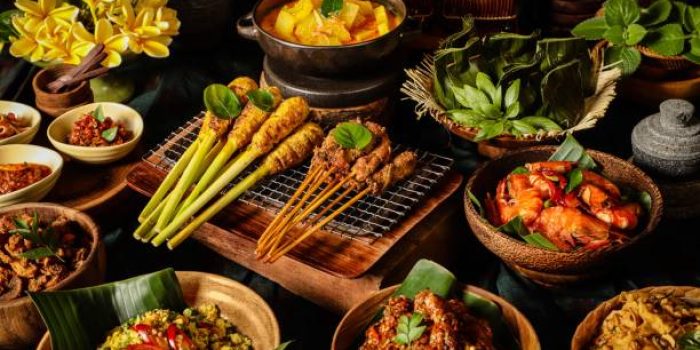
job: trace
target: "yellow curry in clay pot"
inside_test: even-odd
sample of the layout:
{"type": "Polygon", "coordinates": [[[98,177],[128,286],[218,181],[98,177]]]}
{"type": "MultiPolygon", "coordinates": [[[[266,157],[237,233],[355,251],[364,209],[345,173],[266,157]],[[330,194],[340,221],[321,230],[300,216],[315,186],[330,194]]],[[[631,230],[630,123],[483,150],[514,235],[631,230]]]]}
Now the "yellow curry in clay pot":
{"type": "Polygon", "coordinates": [[[350,45],[372,40],[385,35],[401,24],[401,19],[386,6],[374,1],[364,0],[325,1],[321,0],[295,0],[278,7],[271,11],[262,18],[261,25],[262,29],[278,38],[300,44],[312,46],[335,46],[350,45]]]}

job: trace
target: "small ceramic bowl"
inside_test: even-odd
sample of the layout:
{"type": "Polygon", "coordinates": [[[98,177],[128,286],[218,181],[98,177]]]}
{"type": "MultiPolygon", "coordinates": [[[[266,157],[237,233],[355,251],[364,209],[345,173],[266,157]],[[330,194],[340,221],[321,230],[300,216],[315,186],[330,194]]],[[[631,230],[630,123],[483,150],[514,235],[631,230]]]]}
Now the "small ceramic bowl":
{"type": "Polygon", "coordinates": [[[92,164],[105,164],[114,162],[126,156],[133,151],[138,144],[142,136],[144,127],[142,118],[140,114],[131,108],[123,104],[103,102],[104,103],[94,103],[76,108],[65,113],[54,120],[49,126],[47,132],[48,137],[53,146],[60,152],[72,158],[85,163],[92,164]],[[120,122],[124,124],[127,129],[132,132],[133,138],[127,142],[119,145],[99,147],[76,146],[68,143],[68,138],[75,122],[84,115],[94,111],[98,106],[102,106],[104,115],[111,118],[116,122],[120,122]]]}
{"type": "MultiPolygon", "coordinates": [[[[257,350],[274,350],[280,345],[280,336],[279,327],[274,314],[266,302],[251,289],[237,282],[222,276],[201,272],[177,271],[176,275],[180,283],[185,301],[189,306],[195,306],[207,302],[216,304],[221,310],[221,315],[235,325],[238,330],[250,338],[253,342],[253,348],[257,350]]],[[[36,350],[52,350],[50,337],[47,332],[38,345],[36,350]]]]}
{"type": "Polygon", "coordinates": [[[34,163],[48,166],[51,170],[51,174],[43,179],[27,187],[6,194],[0,195],[0,207],[27,202],[37,202],[44,198],[55,185],[60,175],[63,165],[63,158],[56,152],[50,149],[33,145],[15,144],[0,146],[0,164],[34,163]]]}
{"type": "Polygon", "coordinates": [[[41,117],[39,112],[35,109],[27,105],[10,101],[0,101],[0,114],[14,113],[18,119],[23,121],[25,120],[29,121],[29,126],[23,131],[13,136],[2,139],[0,139],[0,145],[11,144],[28,144],[33,140],[39,129],[41,122],[41,117]]]}

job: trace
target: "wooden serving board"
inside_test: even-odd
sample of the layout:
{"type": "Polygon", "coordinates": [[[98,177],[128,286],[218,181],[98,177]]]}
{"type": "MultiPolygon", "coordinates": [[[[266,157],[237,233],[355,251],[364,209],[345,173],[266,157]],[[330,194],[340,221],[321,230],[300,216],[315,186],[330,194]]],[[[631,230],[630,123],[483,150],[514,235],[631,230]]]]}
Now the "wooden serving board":
{"type": "MultiPolygon", "coordinates": [[[[456,191],[462,182],[462,176],[455,172],[450,171],[438,185],[422,200],[421,204],[391,230],[372,242],[346,237],[323,230],[315,234],[289,253],[288,258],[337,277],[349,279],[360,277],[373,267],[394,245],[441,203],[456,191]]],[[[254,259],[254,252],[255,243],[275,216],[268,211],[240,202],[236,202],[226,208],[202,229],[195,233],[194,238],[210,246],[215,246],[217,251],[233,250],[238,254],[248,255],[254,259]]],[[[147,196],[151,196],[163,180],[165,173],[146,162],[141,162],[127,175],[127,181],[130,187],[147,196]]],[[[295,230],[302,230],[304,227],[298,226],[295,230]]]]}

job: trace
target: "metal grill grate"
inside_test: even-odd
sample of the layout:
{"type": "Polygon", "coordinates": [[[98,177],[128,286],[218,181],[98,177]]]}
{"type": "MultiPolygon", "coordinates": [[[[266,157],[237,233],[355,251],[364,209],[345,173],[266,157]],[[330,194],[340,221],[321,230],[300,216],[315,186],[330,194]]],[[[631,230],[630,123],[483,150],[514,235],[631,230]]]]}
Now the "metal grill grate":
{"type": "MultiPolygon", "coordinates": [[[[415,173],[411,178],[386,191],[380,196],[367,196],[324,227],[325,230],[353,237],[366,237],[375,238],[390,230],[416,206],[420,201],[442,178],[452,165],[453,159],[422,151],[417,151],[419,159],[415,173]]],[[[309,168],[307,164],[269,178],[245,193],[239,200],[271,212],[277,213],[289,199],[304,179],[309,168]]],[[[144,160],[152,165],[165,171],[169,171],[182,154],[196,138],[201,124],[201,114],[174,131],[162,142],[144,156],[144,160]]],[[[396,146],[394,152],[405,150],[403,146],[396,146]]],[[[253,170],[246,170],[238,180],[249,174],[253,170]]],[[[232,183],[223,192],[228,190],[236,183],[232,183]]]]}

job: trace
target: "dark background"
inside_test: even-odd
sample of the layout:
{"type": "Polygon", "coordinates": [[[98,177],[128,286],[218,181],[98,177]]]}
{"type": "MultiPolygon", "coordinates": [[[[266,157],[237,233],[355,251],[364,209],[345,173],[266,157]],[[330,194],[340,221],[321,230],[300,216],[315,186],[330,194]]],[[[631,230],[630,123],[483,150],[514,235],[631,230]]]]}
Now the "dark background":
{"type": "MultiPolygon", "coordinates": [[[[696,221],[673,222],[663,221],[656,234],[645,241],[615,267],[608,278],[567,289],[551,290],[536,286],[516,276],[480,245],[469,231],[464,218],[450,233],[461,237],[462,243],[459,265],[450,267],[462,282],[482,286],[503,296],[521,310],[535,326],[544,349],[567,349],[576,324],[599,302],[626,290],[652,285],[700,285],[699,230],[696,221]]],[[[168,133],[202,109],[201,92],[206,85],[215,82],[225,83],[239,75],[260,76],[262,53],[256,43],[238,38],[234,33],[234,19],[252,9],[252,0],[223,1],[219,14],[226,23],[223,30],[193,40],[196,44],[175,42],[172,56],[165,60],[141,60],[138,64],[121,69],[136,78],[140,89],[131,104],[143,113],[147,127],[146,142],[151,146],[162,140],[168,133]]],[[[245,283],[264,297],[275,311],[285,340],[296,339],[294,349],[324,349],[329,347],[333,332],[341,316],[332,314],[286,291],[270,281],[214,254],[191,240],[173,253],[138,243],[130,237],[136,222],[137,210],[109,217],[109,207],[102,223],[108,247],[108,279],[116,280],[168,267],[183,270],[208,271],[224,275],[245,283]]],[[[481,161],[471,144],[452,137],[445,130],[428,118],[416,121],[411,103],[397,100],[397,110],[391,132],[398,141],[457,158],[457,168],[468,176],[481,161]]],[[[594,129],[577,134],[577,138],[588,147],[612,153],[624,158],[631,157],[630,134],[635,124],[656,109],[629,102],[622,96],[614,102],[608,114],[594,129]]],[[[17,67],[15,61],[5,55],[0,62],[6,69],[0,79],[0,97],[32,103],[31,88],[21,85],[35,70],[25,63],[8,73],[7,67],[17,67]]],[[[546,2],[524,0],[520,26],[524,31],[532,28],[532,23],[545,23],[546,2]]],[[[132,201],[113,208],[114,212],[122,213],[125,208],[140,208],[146,201],[135,195],[132,201]]],[[[407,60],[414,63],[422,56],[422,52],[406,51],[407,60]]],[[[180,0],[179,6],[196,5],[198,0],[180,0]]],[[[0,8],[10,6],[4,0],[0,8]]]]}

